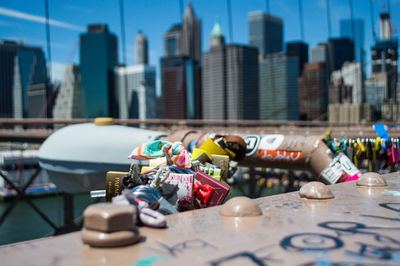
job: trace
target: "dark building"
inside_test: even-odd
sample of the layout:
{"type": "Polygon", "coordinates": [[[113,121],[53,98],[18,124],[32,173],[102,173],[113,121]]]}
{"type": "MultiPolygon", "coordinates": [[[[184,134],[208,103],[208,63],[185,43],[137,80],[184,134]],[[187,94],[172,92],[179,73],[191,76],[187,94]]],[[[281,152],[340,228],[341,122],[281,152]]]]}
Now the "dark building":
{"type": "Polygon", "coordinates": [[[201,22],[197,19],[190,1],[182,18],[183,23],[173,25],[169,31],[164,36],[164,56],[161,60],[161,69],[163,104],[163,118],[172,119],[201,119],[201,67],[200,63],[201,57],[201,22]]]}
{"type": "Polygon", "coordinates": [[[163,37],[164,41],[164,55],[165,57],[174,56],[178,56],[183,54],[182,43],[182,25],[180,24],[174,24],[170,29],[163,37]]]}
{"type": "Polygon", "coordinates": [[[203,119],[255,120],[259,118],[258,97],[258,52],[256,48],[252,47],[237,45],[225,45],[223,36],[218,22],[216,22],[213,28],[210,41],[210,50],[203,54],[202,96],[203,119]]]}
{"type": "Polygon", "coordinates": [[[170,119],[201,119],[201,90],[200,92],[201,84],[201,70],[199,65],[194,61],[188,57],[184,56],[170,56],[161,58],[161,70],[163,105],[163,118],[170,119]]]}
{"type": "Polygon", "coordinates": [[[328,40],[328,51],[329,57],[330,71],[339,70],[346,61],[350,61],[348,62],[354,61],[354,41],[349,38],[332,38],[328,40]]]}
{"type": "Polygon", "coordinates": [[[46,100],[51,94],[51,86],[48,85],[48,81],[45,58],[42,49],[38,47],[25,46],[25,45],[11,41],[2,41],[0,44],[0,117],[20,118],[33,117],[45,117],[49,115],[46,100]],[[32,95],[36,96],[40,95],[40,102],[41,106],[37,106],[38,102],[38,97],[31,97],[32,95]],[[41,112],[32,111],[40,108],[41,112]]]}
{"type": "Polygon", "coordinates": [[[114,69],[118,62],[118,54],[117,37],[113,34],[109,32],[107,25],[103,24],[94,24],[88,26],[88,32],[80,35],[80,66],[81,74],[82,100],[82,113],[84,117],[89,118],[102,116],[106,116],[118,118],[118,108],[114,74],[114,69]]]}
{"type": "Polygon", "coordinates": [[[182,29],[182,49],[183,55],[187,56],[195,61],[200,62],[201,60],[201,21],[196,17],[190,0],[183,16],[182,29]]]}
{"type": "Polygon", "coordinates": [[[386,90],[384,94],[384,101],[392,101],[396,102],[398,100],[396,96],[397,92],[396,89],[398,78],[398,38],[392,38],[390,21],[390,17],[388,13],[382,13],[380,16],[380,39],[376,41],[375,45],[371,48],[372,62],[372,73],[386,73],[387,79],[387,83],[386,90]]]}
{"type": "Polygon", "coordinates": [[[299,77],[298,81],[299,89],[299,102],[300,120],[322,120],[326,119],[327,108],[328,104],[328,87],[329,73],[327,63],[322,63],[316,62],[314,63],[308,63],[304,65],[303,74],[299,77]]]}
{"type": "Polygon", "coordinates": [[[286,43],[286,52],[288,56],[297,56],[299,59],[299,77],[303,72],[303,70],[304,64],[308,63],[308,46],[306,43],[302,42],[288,42],[290,43],[286,43]]]}
{"type": "Polygon", "coordinates": [[[248,16],[249,22],[249,45],[252,46],[257,47],[262,58],[269,54],[279,52],[283,50],[283,22],[281,18],[265,13],[264,14],[262,11],[250,12],[248,16]]]}
{"type": "Polygon", "coordinates": [[[289,56],[284,52],[268,55],[259,65],[259,80],[260,92],[259,97],[260,119],[267,120],[298,120],[299,118],[298,76],[299,68],[298,57],[293,56],[289,56]]]}

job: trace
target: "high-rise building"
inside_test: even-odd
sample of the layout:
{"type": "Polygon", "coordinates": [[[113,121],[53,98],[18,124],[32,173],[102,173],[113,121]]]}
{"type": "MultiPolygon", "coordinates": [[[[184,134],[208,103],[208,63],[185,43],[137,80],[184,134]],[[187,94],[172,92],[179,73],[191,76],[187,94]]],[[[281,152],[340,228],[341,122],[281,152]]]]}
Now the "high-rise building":
{"type": "Polygon", "coordinates": [[[383,72],[379,72],[381,73],[373,73],[371,74],[369,79],[365,81],[366,99],[366,103],[372,105],[374,109],[375,119],[380,119],[381,117],[381,109],[385,98],[385,94],[387,91],[387,73],[383,72]]]}
{"type": "Polygon", "coordinates": [[[161,71],[163,103],[163,118],[172,119],[197,119],[201,118],[201,70],[199,64],[186,56],[170,56],[161,58],[161,71]]]}
{"type": "Polygon", "coordinates": [[[161,68],[163,104],[163,114],[164,118],[179,119],[201,119],[201,68],[200,64],[201,56],[201,22],[196,17],[190,1],[182,18],[183,24],[175,24],[164,36],[164,56],[161,60],[161,68]]]}
{"type": "Polygon", "coordinates": [[[83,117],[90,118],[102,116],[118,117],[118,113],[117,96],[115,86],[114,69],[118,62],[118,52],[117,37],[113,34],[109,32],[107,25],[103,24],[94,24],[88,26],[88,32],[80,35],[80,70],[81,74],[82,100],[82,113],[83,117]]]}
{"type": "Polygon", "coordinates": [[[267,120],[298,120],[299,116],[298,79],[298,73],[299,59],[296,57],[289,56],[284,53],[270,54],[260,63],[259,68],[260,96],[259,94],[260,119],[267,120]]]}
{"type": "Polygon", "coordinates": [[[329,57],[330,71],[339,70],[346,61],[351,62],[354,60],[354,42],[349,38],[332,38],[328,40],[328,51],[329,57]]]}
{"type": "Polygon", "coordinates": [[[328,87],[329,73],[327,64],[322,62],[317,62],[313,63],[309,63],[305,64],[303,73],[298,80],[299,88],[299,104],[300,120],[324,120],[326,117],[328,101],[328,87]]]}
{"type": "Polygon", "coordinates": [[[131,118],[148,119],[157,117],[156,97],[155,86],[156,88],[155,82],[156,70],[154,66],[141,64],[125,67],[126,66],[116,67],[115,71],[116,77],[116,86],[118,93],[119,117],[123,119],[131,118]]]}
{"type": "Polygon", "coordinates": [[[363,77],[362,66],[360,62],[346,62],[341,69],[332,72],[331,77],[330,98],[330,103],[340,103],[347,102],[355,104],[360,104],[365,101],[365,97],[363,89],[363,77]]]}
{"type": "Polygon", "coordinates": [[[191,2],[190,1],[185,11],[183,16],[182,31],[182,49],[183,55],[187,56],[192,59],[196,61],[201,61],[201,22],[196,16],[193,9],[191,2]]]}
{"type": "Polygon", "coordinates": [[[372,73],[387,73],[387,90],[385,91],[385,95],[384,100],[387,101],[397,102],[396,96],[396,85],[398,78],[398,38],[392,38],[390,19],[390,15],[387,13],[380,13],[380,39],[376,41],[375,45],[371,48],[372,62],[372,73]]]}
{"type": "Polygon", "coordinates": [[[82,105],[81,88],[81,82],[79,66],[70,64],[67,64],[65,70],[64,79],[57,97],[55,103],[53,110],[53,117],[59,119],[64,119],[81,118],[82,116],[81,109],[82,105]]]}
{"type": "Polygon", "coordinates": [[[163,37],[164,41],[164,57],[175,56],[179,56],[183,54],[182,42],[182,25],[180,24],[174,24],[169,30],[163,37]]]}
{"type": "Polygon", "coordinates": [[[308,62],[308,46],[306,43],[299,41],[297,42],[290,42],[286,43],[286,51],[287,55],[291,56],[295,56],[299,58],[299,76],[303,73],[303,69],[304,65],[308,62]]]}
{"type": "Polygon", "coordinates": [[[355,60],[361,63],[364,67],[365,62],[365,58],[364,41],[365,37],[364,20],[360,19],[342,19],[344,20],[340,20],[340,36],[342,37],[346,37],[351,39],[354,41],[355,55],[355,60]]]}
{"type": "Polygon", "coordinates": [[[283,50],[283,20],[270,14],[265,13],[261,11],[256,11],[248,14],[249,24],[249,45],[253,46],[258,48],[260,54],[260,58],[265,58],[266,55],[279,52],[283,50]]]}
{"type": "Polygon", "coordinates": [[[136,38],[135,43],[135,63],[139,65],[142,64],[147,65],[148,63],[148,42],[146,36],[141,32],[140,31],[136,38]]]}
{"type": "Polygon", "coordinates": [[[227,92],[227,119],[234,120],[259,120],[259,107],[257,104],[259,97],[259,86],[258,79],[259,75],[258,56],[257,48],[239,45],[228,45],[226,48],[226,70],[227,92]]]}
{"type": "Polygon", "coordinates": [[[225,42],[220,25],[217,20],[211,32],[210,45],[210,51],[203,53],[202,92],[202,103],[203,119],[214,119],[223,120],[227,118],[227,100],[226,63],[225,42]]]}
{"type": "Polygon", "coordinates": [[[321,62],[326,63],[329,68],[329,61],[328,44],[326,43],[321,43],[317,46],[311,49],[311,61],[312,63],[321,62]]]}
{"type": "Polygon", "coordinates": [[[47,86],[48,79],[44,54],[41,48],[37,47],[33,47],[11,41],[0,41],[0,117],[11,117],[16,118],[35,117],[45,117],[48,115],[47,110],[47,99],[51,92],[51,86],[47,86]],[[36,104],[45,104],[38,107],[36,104]],[[39,108],[42,111],[33,110],[39,108]]]}
{"type": "Polygon", "coordinates": [[[256,120],[259,116],[258,100],[258,52],[255,47],[251,47],[239,45],[225,45],[224,40],[219,23],[216,22],[211,33],[210,46],[210,50],[203,54],[202,91],[202,106],[204,119],[208,119],[251,120],[256,120]]]}

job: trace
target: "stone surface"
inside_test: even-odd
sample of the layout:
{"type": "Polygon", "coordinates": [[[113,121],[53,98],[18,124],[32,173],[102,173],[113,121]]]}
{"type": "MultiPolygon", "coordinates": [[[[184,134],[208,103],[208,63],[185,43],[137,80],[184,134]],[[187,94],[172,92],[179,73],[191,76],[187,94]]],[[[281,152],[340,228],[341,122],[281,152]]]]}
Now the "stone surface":
{"type": "Polygon", "coordinates": [[[251,199],[247,197],[239,196],[241,197],[236,197],[229,200],[223,205],[219,213],[221,216],[232,217],[245,217],[258,216],[262,215],[262,212],[259,206],[251,199]]]}
{"type": "Polygon", "coordinates": [[[132,231],[119,231],[110,233],[106,233],[87,229],[82,229],[82,239],[83,243],[87,244],[94,247],[117,247],[132,244],[138,241],[140,236],[138,231],[130,230],[132,231]]]}
{"type": "Polygon", "coordinates": [[[324,200],[325,199],[332,199],[335,197],[334,196],[329,188],[324,184],[320,182],[314,181],[306,184],[301,187],[300,192],[299,190],[300,197],[310,199],[324,200]]]}
{"type": "Polygon", "coordinates": [[[84,228],[104,232],[111,232],[127,230],[133,230],[136,224],[136,215],[137,217],[136,207],[132,205],[120,205],[109,203],[99,203],[88,206],[83,213],[84,220],[84,228]]]}
{"type": "Polygon", "coordinates": [[[368,172],[364,174],[356,181],[356,185],[358,186],[365,187],[383,187],[387,186],[387,183],[383,177],[379,174],[375,172],[368,172]]]}

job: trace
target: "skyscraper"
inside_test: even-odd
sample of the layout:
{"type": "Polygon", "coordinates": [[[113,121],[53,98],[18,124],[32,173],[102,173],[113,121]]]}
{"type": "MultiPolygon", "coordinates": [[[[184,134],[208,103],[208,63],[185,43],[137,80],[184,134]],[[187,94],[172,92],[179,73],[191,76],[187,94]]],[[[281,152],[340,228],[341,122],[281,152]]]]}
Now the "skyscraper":
{"type": "Polygon", "coordinates": [[[252,46],[257,47],[262,58],[269,54],[279,52],[283,50],[283,22],[281,18],[265,13],[261,11],[256,11],[248,14],[249,24],[249,45],[252,46]]]}
{"type": "Polygon", "coordinates": [[[140,31],[136,38],[135,45],[135,56],[136,64],[140,65],[141,64],[147,65],[148,63],[148,42],[146,36],[141,32],[140,31]]]}
{"type": "Polygon", "coordinates": [[[201,93],[200,66],[193,60],[186,56],[171,56],[161,58],[161,69],[163,104],[163,118],[172,119],[197,119],[201,118],[201,93]]]}
{"type": "Polygon", "coordinates": [[[185,11],[183,16],[182,31],[182,49],[183,55],[187,56],[192,59],[196,61],[201,61],[201,22],[196,16],[193,9],[191,2],[190,1],[185,11]]]}
{"type": "Polygon", "coordinates": [[[161,69],[164,118],[181,119],[197,119],[201,118],[201,68],[200,64],[201,56],[201,23],[196,16],[190,2],[183,16],[183,25],[179,24],[173,25],[171,29],[164,35],[164,56],[161,60],[161,69]]]}
{"type": "Polygon", "coordinates": [[[322,62],[326,63],[329,68],[329,61],[328,44],[326,43],[321,43],[311,49],[311,62],[313,63],[318,62],[322,62]]]}
{"type": "Polygon", "coordinates": [[[211,33],[210,46],[210,50],[203,54],[202,99],[203,119],[227,119],[231,120],[254,119],[258,119],[259,108],[257,103],[258,99],[258,53],[257,48],[238,45],[225,45],[224,40],[219,23],[216,22],[211,33]]]}
{"type": "Polygon", "coordinates": [[[308,45],[305,43],[300,41],[298,42],[290,42],[286,43],[286,51],[287,55],[292,56],[297,56],[299,59],[299,76],[302,74],[304,65],[308,62],[308,45]]]}
{"type": "Polygon", "coordinates": [[[354,42],[349,38],[332,38],[328,40],[328,45],[329,63],[330,71],[339,70],[346,61],[351,62],[354,60],[354,42]]]}
{"type": "Polygon", "coordinates": [[[70,64],[68,64],[65,69],[64,79],[54,105],[53,114],[54,118],[63,119],[82,118],[81,109],[82,105],[81,90],[81,82],[79,66],[70,64]]]}
{"type": "Polygon", "coordinates": [[[163,37],[164,41],[164,57],[174,56],[178,56],[183,54],[182,41],[182,25],[180,24],[174,24],[170,29],[163,37]]]}
{"type": "Polygon", "coordinates": [[[329,92],[329,103],[345,103],[360,104],[365,101],[365,97],[363,89],[363,77],[362,66],[360,62],[346,62],[341,69],[331,72],[331,82],[329,92]]]}
{"type": "Polygon", "coordinates": [[[398,73],[397,69],[398,65],[398,39],[392,37],[390,21],[390,15],[387,13],[380,13],[380,39],[376,41],[375,45],[371,48],[372,62],[372,73],[386,73],[388,86],[387,84],[384,100],[389,101],[395,102],[399,99],[396,99],[396,85],[398,78],[398,73]]]}
{"type": "Polygon", "coordinates": [[[304,69],[303,73],[298,80],[299,88],[299,105],[300,119],[303,120],[316,120],[314,119],[322,120],[327,117],[323,115],[327,113],[328,95],[328,85],[329,75],[327,63],[319,62],[313,63],[308,63],[304,65],[304,69]]]}
{"type": "Polygon", "coordinates": [[[42,117],[47,117],[46,100],[50,94],[50,87],[45,85],[48,81],[45,58],[42,49],[38,47],[33,47],[11,41],[0,41],[0,117],[5,117],[22,118],[39,116],[42,117]],[[42,103],[44,102],[44,106],[36,106],[31,101],[33,100],[42,103]],[[38,112],[29,109],[39,108],[43,110],[38,112]]]}
{"type": "Polygon", "coordinates": [[[298,79],[297,81],[298,75],[299,58],[290,56],[284,53],[277,53],[269,55],[260,63],[259,68],[260,96],[259,94],[260,119],[267,120],[298,120],[299,116],[298,79]]]}
{"type": "Polygon", "coordinates": [[[114,67],[118,64],[117,37],[113,34],[109,32],[107,25],[103,24],[94,24],[88,26],[88,32],[80,35],[80,68],[81,74],[82,98],[82,113],[83,117],[91,118],[101,116],[118,117],[118,113],[117,96],[115,87],[114,72],[114,67]]]}
{"type": "Polygon", "coordinates": [[[387,89],[387,73],[383,72],[379,72],[381,73],[372,73],[369,79],[365,81],[366,99],[366,103],[371,104],[374,109],[374,115],[375,119],[381,119],[381,109],[385,98],[385,94],[388,90],[387,89]]]}
{"type": "Polygon", "coordinates": [[[210,51],[203,53],[202,92],[202,103],[203,119],[217,119],[222,120],[227,118],[227,98],[226,65],[225,44],[224,37],[221,30],[220,24],[216,21],[211,33],[210,44],[210,51]]]}
{"type": "Polygon", "coordinates": [[[156,107],[155,82],[156,70],[154,66],[151,66],[142,64],[125,67],[116,67],[115,71],[116,77],[116,88],[118,92],[119,117],[123,119],[131,118],[148,119],[157,117],[156,107]]]}
{"type": "Polygon", "coordinates": [[[346,37],[351,39],[354,41],[355,55],[355,59],[357,62],[361,62],[363,66],[365,62],[364,37],[365,32],[364,25],[364,21],[361,19],[343,19],[345,20],[340,20],[340,36],[342,37],[346,37]]]}

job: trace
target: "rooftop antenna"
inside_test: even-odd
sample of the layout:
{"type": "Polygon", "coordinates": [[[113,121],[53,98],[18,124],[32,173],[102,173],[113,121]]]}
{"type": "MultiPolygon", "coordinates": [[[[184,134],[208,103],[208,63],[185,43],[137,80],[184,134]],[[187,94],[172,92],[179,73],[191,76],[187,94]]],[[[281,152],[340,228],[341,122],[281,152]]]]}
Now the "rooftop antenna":
{"type": "Polygon", "coordinates": [[[301,0],[298,1],[299,11],[300,28],[301,32],[301,40],[304,41],[304,28],[303,11],[303,1],[301,0]]]}
{"type": "Polygon", "coordinates": [[[331,24],[330,11],[330,7],[329,0],[326,0],[326,2],[327,8],[326,6],[327,13],[327,17],[328,31],[328,35],[330,39],[332,35],[331,28],[331,24]]]}
{"type": "Polygon", "coordinates": [[[227,5],[228,20],[229,26],[229,31],[230,39],[230,43],[233,43],[233,37],[232,24],[231,9],[231,5],[230,0],[228,0],[226,1],[227,5]]]}

